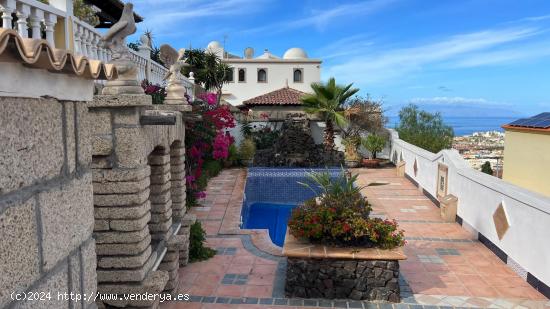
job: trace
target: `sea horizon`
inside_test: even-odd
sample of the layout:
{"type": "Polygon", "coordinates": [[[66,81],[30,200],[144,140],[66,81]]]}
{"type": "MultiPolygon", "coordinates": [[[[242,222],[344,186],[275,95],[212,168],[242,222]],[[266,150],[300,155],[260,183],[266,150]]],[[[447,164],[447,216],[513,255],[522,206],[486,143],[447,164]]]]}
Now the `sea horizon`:
{"type": "MultiPolygon", "coordinates": [[[[504,132],[502,126],[513,121],[518,119],[518,117],[466,117],[462,116],[456,117],[442,116],[445,123],[453,128],[455,136],[461,136],[470,135],[475,132],[480,132],[495,131],[504,132]]],[[[390,128],[395,128],[399,122],[399,116],[388,116],[388,122],[386,126],[390,128]]]]}

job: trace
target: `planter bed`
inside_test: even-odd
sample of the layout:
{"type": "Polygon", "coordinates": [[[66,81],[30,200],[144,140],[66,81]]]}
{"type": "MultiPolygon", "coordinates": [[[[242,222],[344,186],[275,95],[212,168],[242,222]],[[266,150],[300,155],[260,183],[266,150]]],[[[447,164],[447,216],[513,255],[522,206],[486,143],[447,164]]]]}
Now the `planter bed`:
{"type": "Polygon", "coordinates": [[[386,250],[371,248],[333,247],[310,243],[296,238],[287,232],[282,254],[288,258],[285,291],[287,297],[339,299],[374,300],[396,302],[400,302],[399,277],[399,261],[407,258],[400,248],[386,250]]]}

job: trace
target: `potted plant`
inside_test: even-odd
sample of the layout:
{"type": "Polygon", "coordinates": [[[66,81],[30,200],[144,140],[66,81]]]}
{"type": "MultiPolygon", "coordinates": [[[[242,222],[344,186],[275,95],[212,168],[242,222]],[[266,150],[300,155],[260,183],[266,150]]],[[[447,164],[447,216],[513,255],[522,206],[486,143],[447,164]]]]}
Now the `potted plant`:
{"type": "Polygon", "coordinates": [[[361,138],[358,136],[350,136],[343,139],[342,138],[342,143],[345,147],[345,163],[346,167],[353,168],[359,166],[360,160],[361,158],[358,153],[357,149],[361,142],[361,138]]]}
{"type": "Polygon", "coordinates": [[[252,165],[255,153],[256,153],[256,148],[255,144],[253,140],[249,138],[243,140],[240,145],[239,154],[240,158],[245,166],[248,166],[252,165]]]}
{"type": "Polygon", "coordinates": [[[384,148],[386,144],[386,139],[382,136],[376,134],[372,134],[367,137],[362,139],[361,142],[362,146],[369,151],[371,155],[371,159],[363,159],[363,166],[373,168],[379,167],[380,161],[377,157],[377,153],[381,152],[384,148]]]}
{"type": "MultiPolygon", "coordinates": [[[[335,298],[340,299],[400,301],[398,280],[399,276],[399,260],[407,259],[399,247],[405,245],[404,234],[395,221],[369,217],[371,208],[367,200],[361,193],[362,188],[356,185],[357,175],[353,176],[343,172],[337,177],[333,177],[328,173],[310,173],[308,183],[304,184],[319,194],[293,210],[289,221],[283,252],[287,259],[287,273],[285,290],[288,297],[313,298],[335,298]]],[[[368,186],[383,185],[383,183],[373,183],[368,186]]]]}

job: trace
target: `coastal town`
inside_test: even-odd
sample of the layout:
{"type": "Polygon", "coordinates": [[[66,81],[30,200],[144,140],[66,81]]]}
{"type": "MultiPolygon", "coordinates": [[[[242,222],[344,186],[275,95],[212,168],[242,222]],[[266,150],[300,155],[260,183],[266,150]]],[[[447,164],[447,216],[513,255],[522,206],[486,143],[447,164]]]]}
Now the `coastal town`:
{"type": "Polygon", "coordinates": [[[469,163],[471,167],[477,170],[481,170],[484,163],[489,162],[495,176],[501,178],[503,169],[504,141],[505,134],[503,132],[495,131],[490,131],[486,132],[475,132],[470,135],[460,136],[454,137],[453,142],[453,149],[457,149],[464,159],[469,163]]]}

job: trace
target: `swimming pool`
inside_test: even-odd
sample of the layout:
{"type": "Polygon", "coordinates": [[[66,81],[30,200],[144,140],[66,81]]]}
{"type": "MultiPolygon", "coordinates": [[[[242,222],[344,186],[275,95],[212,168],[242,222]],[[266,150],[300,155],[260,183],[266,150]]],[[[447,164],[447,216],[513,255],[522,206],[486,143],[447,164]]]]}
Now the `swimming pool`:
{"type": "Polygon", "coordinates": [[[342,171],[338,168],[322,169],[269,168],[249,168],[247,178],[245,189],[245,195],[241,215],[241,228],[246,229],[268,229],[270,237],[273,243],[279,246],[283,245],[287,227],[287,223],[293,208],[316,195],[312,190],[297,183],[302,182],[308,183],[307,172],[323,172],[327,171],[335,177],[342,171]]]}

